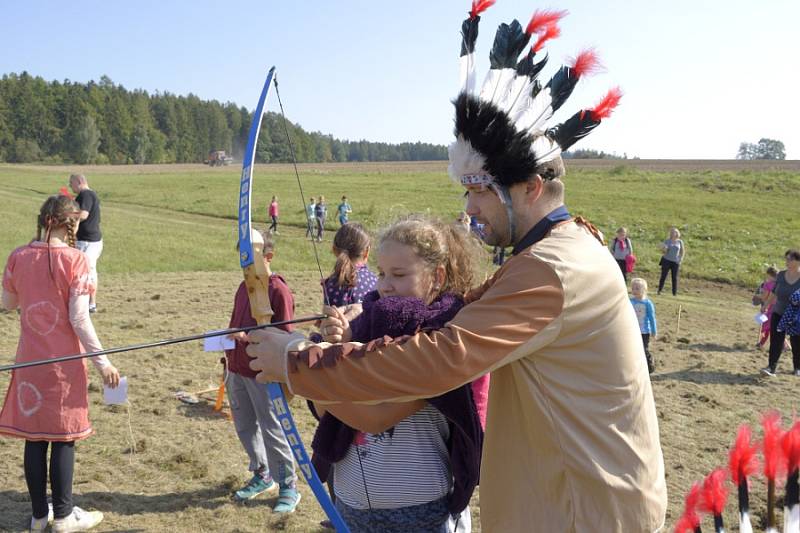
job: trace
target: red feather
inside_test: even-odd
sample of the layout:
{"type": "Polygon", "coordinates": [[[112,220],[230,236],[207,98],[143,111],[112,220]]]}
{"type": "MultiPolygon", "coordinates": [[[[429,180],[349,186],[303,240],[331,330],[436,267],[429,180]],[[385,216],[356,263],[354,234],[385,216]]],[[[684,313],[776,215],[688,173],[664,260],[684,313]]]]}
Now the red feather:
{"type": "Polygon", "coordinates": [[[610,116],[612,112],[617,106],[623,94],[620,88],[617,87],[610,90],[602,100],[590,111],[591,117],[593,121],[599,121],[610,116]]]}
{"type": "Polygon", "coordinates": [[[800,465],[800,422],[795,422],[791,429],[785,432],[781,440],[781,444],[784,456],[786,460],[788,473],[793,473],[800,465]]]}
{"type": "Polygon", "coordinates": [[[751,442],[752,433],[751,428],[747,425],[741,425],[738,431],[736,439],[733,447],[729,453],[729,469],[733,483],[738,487],[742,482],[746,482],[747,477],[755,473],[758,468],[757,452],[758,448],[756,444],[751,442]]]}
{"type": "Polygon", "coordinates": [[[728,494],[728,489],[725,482],[727,475],[725,468],[717,468],[706,477],[703,483],[700,506],[701,511],[709,513],[718,516],[723,513],[728,494]]]}
{"type": "Polygon", "coordinates": [[[472,0],[472,8],[470,12],[470,18],[475,18],[495,3],[495,0],[472,0]]]}
{"type": "Polygon", "coordinates": [[[701,519],[697,512],[697,508],[701,497],[701,487],[700,483],[696,482],[692,486],[685,498],[684,510],[683,514],[676,525],[675,533],[685,533],[686,530],[694,531],[700,525],[701,519]]]}
{"type": "Polygon", "coordinates": [[[598,55],[594,49],[590,48],[579,53],[577,57],[575,58],[571,67],[575,76],[580,77],[593,74],[602,70],[598,55]]]}
{"type": "Polygon", "coordinates": [[[763,436],[762,449],[764,460],[764,475],[769,480],[774,480],[785,469],[785,463],[780,445],[783,433],[781,426],[781,415],[776,410],[762,415],[763,436]]]}
{"type": "Polygon", "coordinates": [[[68,192],[67,187],[61,187],[59,191],[60,195],[66,196],[70,198],[70,199],[74,199],[73,195],[68,192]]]}
{"type": "Polygon", "coordinates": [[[532,50],[534,53],[540,51],[541,49],[547,41],[556,38],[560,36],[561,32],[557,25],[555,23],[546,27],[544,32],[540,34],[535,44],[533,45],[532,50]]]}
{"type": "Polygon", "coordinates": [[[537,10],[534,13],[526,29],[526,34],[531,35],[535,33],[539,33],[543,30],[547,31],[549,27],[554,25],[568,14],[568,11],[564,10],[559,11],[551,10],[537,10]]]}

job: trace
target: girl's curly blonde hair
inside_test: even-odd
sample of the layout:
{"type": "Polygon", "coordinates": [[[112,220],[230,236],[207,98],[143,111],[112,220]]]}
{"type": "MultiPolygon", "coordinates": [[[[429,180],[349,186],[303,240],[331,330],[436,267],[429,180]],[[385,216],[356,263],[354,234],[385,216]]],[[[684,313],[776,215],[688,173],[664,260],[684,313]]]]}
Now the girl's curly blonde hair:
{"type": "Polygon", "coordinates": [[[411,247],[415,254],[422,259],[432,272],[440,265],[444,266],[445,278],[439,293],[449,292],[462,296],[481,280],[481,271],[487,260],[488,256],[480,241],[470,232],[453,224],[447,224],[437,218],[420,215],[411,215],[394,223],[382,231],[379,236],[379,245],[392,241],[411,247]]]}

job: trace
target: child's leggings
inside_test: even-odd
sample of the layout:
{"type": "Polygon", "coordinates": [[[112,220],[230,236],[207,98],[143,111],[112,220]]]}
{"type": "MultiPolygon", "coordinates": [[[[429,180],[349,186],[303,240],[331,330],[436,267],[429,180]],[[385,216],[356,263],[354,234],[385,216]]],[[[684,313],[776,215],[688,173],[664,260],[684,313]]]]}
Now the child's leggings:
{"type": "Polygon", "coordinates": [[[24,451],[24,466],[25,476],[32,504],[32,513],[34,518],[42,518],[48,516],[47,491],[47,479],[48,475],[47,460],[47,453],[48,445],[52,444],[49,469],[53,508],[55,518],[65,518],[71,514],[73,506],[72,490],[74,467],[74,442],[62,442],[32,441],[26,440],[24,451]]]}

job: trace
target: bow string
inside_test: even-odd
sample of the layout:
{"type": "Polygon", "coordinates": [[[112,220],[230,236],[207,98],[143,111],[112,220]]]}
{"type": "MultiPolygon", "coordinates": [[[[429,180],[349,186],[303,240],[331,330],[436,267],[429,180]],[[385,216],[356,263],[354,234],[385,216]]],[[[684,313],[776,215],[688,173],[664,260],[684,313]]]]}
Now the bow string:
{"type": "MultiPolygon", "coordinates": [[[[242,268],[251,308],[251,314],[258,324],[269,323],[273,314],[269,299],[268,288],[269,278],[262,257],[264,243],[259,236],[252,231],[251,214],[252,178],[257,142],[263,116],[265,103],[271,86],[275,84],[277,96],[280,102],[274,65],[268,72],[253,118],[244,155],[240,186],[238,219],[240,264],[242,268]]],[[[329,519],[338,533],[349,533],[349,530],[331,500],[310,460],[291,414],[287,399],[279,383],[271,383],[266,386],[272,405],[303,476],[329,519]]],[[[284,125],[305,211],[305,203],[293,149],[284,117],[284,125]]],[[[315,244],[314,253],[321,279],[322,271],[315,244]]],[[[284,107],[280,104],[282,114],[284,107]]]]}

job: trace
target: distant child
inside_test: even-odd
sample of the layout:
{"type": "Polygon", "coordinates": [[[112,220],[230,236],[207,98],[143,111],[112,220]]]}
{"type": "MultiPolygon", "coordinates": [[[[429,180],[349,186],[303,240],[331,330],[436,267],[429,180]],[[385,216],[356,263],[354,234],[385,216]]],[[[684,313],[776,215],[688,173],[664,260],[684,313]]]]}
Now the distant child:
{"type": "MultiPolygon", "coordinates": [[[[482,434],[479,409],[473,397],[473,387],[469,383],[439,397],[405,403],[315,405],[322,418],[314,440],[315,462],[324,478],[331,467],[335,474],[336,504],[352,532],[448,531],[448,520],[458,521],[462,530],[469,516],[465,510],[478,480],[482,434]]],[[[439,328],[452,319],[464,304],[463,295],[477,277],[477,260],[483,252],[477,240],[453,225],[418,217],[413,217],[391,225],[381,236],[377,257],[379,276],[377,290],[366,295],[362,314],[350,322],[335,308],[325,308],[330,317],[322,322],[326,340],[362,341],[413,334],[420,329],[439,328]]],[[[483,391],[489,385],[487,375],[475,387],[483,391]]]]}
{"type": "MultiPolygon", "coordinates": [[[[89,437],[93,432],[88,416],[88,378],[85,360],[75,360],[14,370],[0,416],[0,434],[24,439],[24,471],[32,507],[30,531],[45,531],[49,521],[53,520],[52,532],[87,531],[102,521],[103,513],[96,511],[86,511],[74,505],[72,491],[75,457],[75,442],[89,437]],[[48,509],[47,494],[48,466],[47,456],[48,446],[50,450],[49,474],[52,497],[52,510],[48,509]]],[[[89,295],[94,289],[88,261],[84,253],[75,248],[75,230],[80,209],[77,203],[66,196],[52,196],[45,201],[38,215],[36,240],[13,251],[8,259],[3,276],[2,304],[6,310],[19,310],[21,332],[15,362],[19,363],[85,352],[94,352],[103,350],[92,323],[89,312],[89,295]]],[[[119,373],[106,356],[98,356],[91,359],[107,387],[115,388],[121,379],[119,373]]]]}
{"type": "Polygon", "coordinates": [[[769,339],[770,333],[772,309],[774,306],[774,302],[768,306],[764,305],[769,299],[775,288],[778,271],[774,266],[769,266],[766,271],[766,278],[761,284],[753,297],[752,301],[753,305],[757,305],[761,306],[761,313],[767,317],[767,320],[762,324],[757,348],[762,349],[769,339]]]}
{"type": "Polygon", "coordinates": [[[272,199],[268,209],[268,213],[271,219],[271,224],[269,228],[269,233],[274,234],[278,234],[277,225],[278,225],[279,207],[277,199],[277,196],[272,196],[272,199]]]}
{"type": "Polygon", "coordinates": [[[323,237],[325,222],[327,213],[327,207],[324,196],[320,196],[315,206],[315,215],[317,232],[316,239],[319,242],[321,242],[323,237]]]}
{"type": "Polygon", "coordinates": [[[630,300],[636,314],[638,320],[644,348],[649,373],[653,373],[655,369],[654,361],[649,349],[649,343],[651,335],[656,337],[657,331],[655,309],[651,300],[647,298],[648,284],[643,278],[634,278],[631,282],[631,288],[632,296],[630,300]]]}
{"type": "Polygon", "coordinates": [[[315,213],[316,203],[314,197],[311,197],[306,207],[307,226],[306,237],[309,238],[314,238],[316,226],[316,217],[315,213]]]}
{"type": "Polygon", "coordinates": [[[357,223],[346,223],[340,227],[334,237],[332,251],[336,258],[336,263],[332,274],[324,280],[324,288],[328,304],[337,307],[345,306],[361,302],[366,294],[375,290],[378,278],[368,267],[367,262],[370,251],[370,237],[361,224],[357,223]]]}
{"type": "Polygon", "coordinates": [[[337,208],[339,222],[340,226],[346,224],[348,221],[348,216],[352,211],[351,207],[347,200],[347,196],[342,196],[341,201],[337,208]]]}
{"type": "MultiPolygon", "coordinates": [[[[296,486],[297,476],[295,471],[293,455],[269,398],[266,386],[256,382],[255,377],[257,373],[249,368],[250,359],[245,352],[247,345],[245,333],[230,335],[236,342],[235,348],[226,352],[227,374],[226,389],[238,437],[249,458],[249,470],[255,474],[246,485],[234,493],[234,499],[238,501],[249,500],[265,492],[278,490],[278,502],[272,511],[282,513],[290,513],[294,511],[301,498],[296,486]]],[[[294,297],[282,277],[271,272],[270,264],[274,257],[274,245],[271,238],[254,231],[253,236],[254,242],[264,241],[263,259],[269,277],[268,288],[269,299],[273,311],[272,322],[292,320],[294,312],[294,297]]],[[[242,281],[235,295],[234,306],[229,326],[235,328],[256,325],[256,320],[252,317],[246,284],[242,281]]],[[[283,325],[281,329],[291,331],[292,325],[283,325]]]]}
{"type": "Polygon", "coordinates": [[[617,231],[615,237],[609,245],[610,250],[621,271],[624,278],[627,282],[627,278],[629,258],[633,252],[632,244],[627,234],[627,229],[624,227],[620,227],[617,231]]]}

